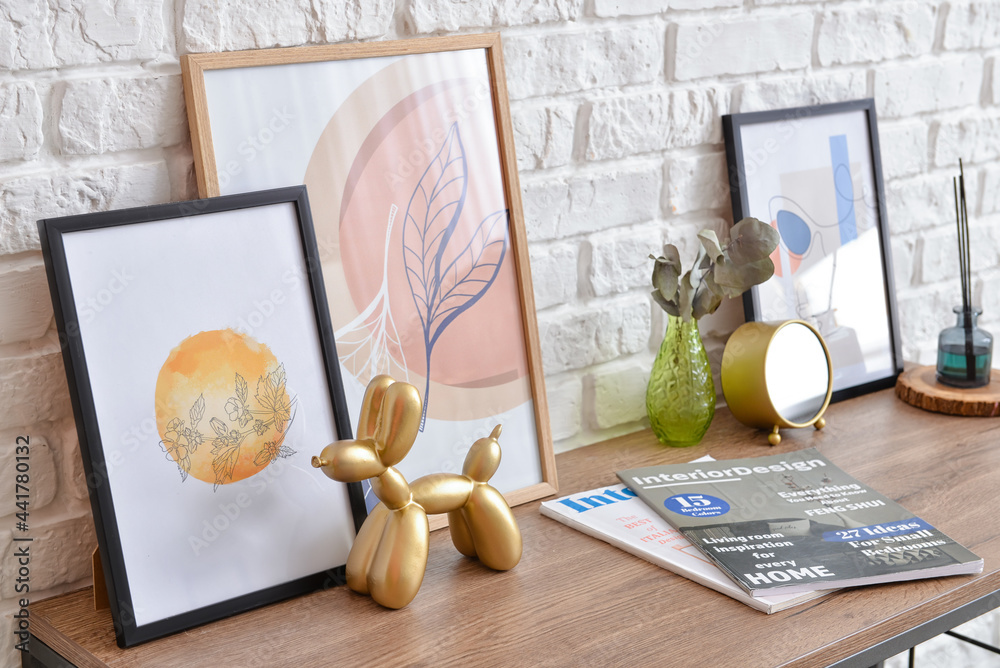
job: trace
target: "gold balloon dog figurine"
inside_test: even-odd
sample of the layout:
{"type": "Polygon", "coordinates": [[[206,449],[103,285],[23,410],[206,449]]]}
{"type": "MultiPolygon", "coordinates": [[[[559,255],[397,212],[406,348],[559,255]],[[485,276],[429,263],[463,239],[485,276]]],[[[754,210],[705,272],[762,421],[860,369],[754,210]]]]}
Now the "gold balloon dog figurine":
{"type": "Polygon", "coordinates": [[[461,475],[441,473],[424,476],[409,484],[394,467],[407,455],[418,433],[422,409],[421,398],[415,387],[384,375],[373,377],[365,392],[356,440],[338,441],[326,447],[311,463],[332,479],[343,482],[357,482],[371,477],[372,489],[380,501],[363,523],[345,564],[347,585],[357,593],[368,594],[378,603],[389,608],[402,608],[412,601],[420,587],[426,567],[429,545],[428,514],[448,513],[451,538],[458,551],[496,570],[509,570],[519,562],[522,550],[521,534],[511,511],[503,496],[487,483],[500,464],[501,451],[497,440],[502,429],[498,424],[489,437],[477,440],[469,450],[461,475]]]}

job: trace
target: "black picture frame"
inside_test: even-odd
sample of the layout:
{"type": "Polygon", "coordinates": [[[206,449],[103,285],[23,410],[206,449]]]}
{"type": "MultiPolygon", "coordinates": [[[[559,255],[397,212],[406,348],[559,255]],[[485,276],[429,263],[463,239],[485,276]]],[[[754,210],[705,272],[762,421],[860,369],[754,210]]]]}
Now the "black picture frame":
{"type": "MultiPolygon", "coordinates": [[[[299,594],[343,583],[347,549],[367,515],[360,484],[335,484],[307,463],[327,442],[311,442],[334,430],[336,439],[352,439],[305,186],[298,186],[229,196],[41,220],[38,225],[96,529],[99,549],[118,646],[128,647],[299,594]],[[101,336],[115,329],[152,332],[170,329],[177,318],[176,304],[208,303],[207,313],[219,297],[210,285],[196,294],[185,293],[182,286],[155,287],[175,275],[158,271],[156,258],[176,247],[198,248],[201,234],[225,235],[234,229],[247,235],[228,250],[217,244],[190,253],[185,277],[200,270],[205,256],[239,276],[232,281],[255,285],[253,274],[270,275],[268,270],[238,265],[266,252],[288,276],[282,293],[282,326],[294,333],[281,346],[302,348],[257,382],[257,394],[273,380],[272,395],[287,414],[273,413],[269,421],[250,415],[254,380],[235,390],[248,413],[233,419],[231,435],[243,424],[251,425],[244,440],[212,441],[210,428],[201,444],[187,438],[187,472],[176,446],[182,439],[164,436],[160,418],[162,366],[154,390],[156,418],[142,418],[135,446],[113,429],[133,394],[147,395],[151,382],[134,369],[149,356],[143,344],[125,336],[109,345],[101,336]],[[290,485],[298,489],[305,476],[315,476],[315,506],[307,492],[295,499],[313,517],[343,512],[327,521],[337,528],[337,558],[319,569],[307,558],[286,557],[288,564],[257,575],[255,569],[271,566],[250,546],[260,546],[262,534],[283,531],[273,523],[274,500],[287,497],[290,485]],[[162,573],[165,600],[182,590],[168,605],[150,594],[155,585],[137,584],[138,574],[154,570],[133,547],[169,531],[177,498],[185,498],[184,508],[204,510],[206,530],[166,539],[175,551],[156,564],[178,570],[162,573]],[[232,465],[214,470],[214,487],[195,477],[191,456],[224,442],[233,446],[232,465]],[[161,498],[163,513],[137,533],[131,509],[153,507],[158,483],[173,490],[154,460],[181,473],[177,491],[161,498]],[[100,257],[127,248],[136,268],[119,270],[118,283],[86,296],[89,274],[113,270],[100,257]],[[166,300],[160,318],[147,316],[137,325],[127,309],[140,303],[154,308],[156,295],[172,295],[175,288],[178,302],[166,300]],[[253,460],[264,468],[236,482],[237,466],[246,466],[254,433],[262,439],[261,429],[274,439],[260,447],[253,460]],[[221,555],[237,554],[232,571],[251,577],[197,570],[221,555]],[[128,498],[132,474],[149,470],[149,479],[142,479],[143,501],[128,498]],[[299,374],[299,388],[313,388],[308,396],[292,395],[293,370],[299,374]],[[106,349],[114,346],[121,363],[105,365],[106,349]],[[268,479],[261,476],[286,459],[290,462],[268,479]],[[122,395],[106,397],[109,379],[122,395]],[[97,318],[86,309],[108,302],[97,318]],[[209,544],[207,526],[215,527],[218,536],[209,544]],[[314,365],[311,376],[303,378],[307,362],[314,365]],[[197,585],[182,580],[196,572],[197,585]],[[231,495],[242,485],[234,508],[231,495]],[[155,420],[155,434],[145,433],[155,420]],[[155,460],[150,445],[159,445],[155,460]],[[199,555],[199,539],[207,545],[199,555]],[[289,315],[303,320],[285,322],[289,315]]],[[[189,413],[191,433],[210,425],[195,420],[194,405],[189,413]]],[[[199,399],[207,423],[214,409],[205,407],[206,388],[199,399]]],[[[270,547],[279,557],[300,543],[270,547]]],[[[253,338],[233,328],[237,340],[253,338]]],[[[318,533],[301,540],[327,540],[318,533]]],[[[228,416],[217,413],[218,424],[225,423],[228,416]]]]}
{"type": "MultiPolygon", "coordinates": [[[[818,324],[829,347],[843,346],[838,355],[833,349],[834,387],[832,402],[893,386],[903,366],[891,257],[891,249],[874,99],[869,98],[838,103],[726,115],[722,117],[733,218],[736,222],[749,215],[786,230],[777,250],[776,274],[766,282],[743,293],[744,312],[746,321],[769,321],[799,318],[818,324]],[[791,278],[808,260],[816,268],[829,257],[828,302],[810,310],[805,279],[791,278]],[[850,280],[861,281],[842,269],[838,286],[836,267],[839,255],[854,269],[872,271],[865,289],[850,285],[850,280]],[[846,311],[869,307],[868,318],[849,316],[851,325],[841,325],[836,319],[846,311]],[[878,288],[872,263],[877,263],[878,288]],[[827,243],[836,249],[827,253],[827,243]]],[[[815,298],[822,280],[811,288],[815,298]]]]}

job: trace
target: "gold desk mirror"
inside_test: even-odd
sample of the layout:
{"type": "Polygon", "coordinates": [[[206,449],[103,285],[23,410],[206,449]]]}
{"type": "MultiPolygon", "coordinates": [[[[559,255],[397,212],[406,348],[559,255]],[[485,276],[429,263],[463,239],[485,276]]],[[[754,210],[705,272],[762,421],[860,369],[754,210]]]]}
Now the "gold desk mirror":
{"type": "Polygon", "coordinates": [[[820,430],[825,424],[823,416],[832,396],[832,366],[829,352],[822,337],[814,327],[800,319],[776,322],[749,322],[739,327],[731,336],[724,351],[721,372],[721,384],[726,401],[735,418],[746,425],[769,430],[768,441],[772,446],[780,443],[779,429],[813,426],[820,430]]]}

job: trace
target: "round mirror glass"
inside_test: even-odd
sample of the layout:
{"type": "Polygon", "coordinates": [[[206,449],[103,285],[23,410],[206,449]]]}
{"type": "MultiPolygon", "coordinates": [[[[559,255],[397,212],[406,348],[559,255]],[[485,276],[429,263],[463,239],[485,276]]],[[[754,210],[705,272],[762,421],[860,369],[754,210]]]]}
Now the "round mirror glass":
{"type": "Polygon", "coordinates": [[[781,417],[790,422],[800,424],[811,422],[823,408],[830,381],[830,371],[823,345],[813,330],[803,324],[792,322],[780,328],[775,334],[768,348],[765,363],[765,380],[768,393],[774,407],[781,417]]]}

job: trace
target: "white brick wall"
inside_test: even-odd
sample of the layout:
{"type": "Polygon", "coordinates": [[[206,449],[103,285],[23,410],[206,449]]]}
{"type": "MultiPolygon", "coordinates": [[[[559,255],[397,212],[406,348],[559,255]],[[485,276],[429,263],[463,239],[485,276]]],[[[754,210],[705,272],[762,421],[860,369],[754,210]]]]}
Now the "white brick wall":
{"type": "MultiPolygon", "coordinates": [[[[950,183],[959,156],[969,165],[975,283],[986,310],[983,324],[997,332],[1000,308],[1000,5],[992,0],[480,0],[134,0],[0,0],[0,476],[0,503],[8,504],[11,452],[17,435],[30,435],[35,448],[37,554],[33,597],[61,592],[87,579],[94,538],[82,468],[34,225],[39,218],[168,201],[194,196],[190,151],[179,80],[179,55],[185,53],[501,30],[530,247],[553,435],[559,451],[643,427],[645,378],[663,333],[664,317],[648,298],[648,258],[669,240],[689,259],[695,252],[694,234],[703,226],[724,227],[729,214],[720,114],[875,97],[878,109],[904,355],[923,364],[933,360],[935,341],[958,295],[950,233],[953,217],[950,183]]],[[[740,320],[739,304],[728,303],[701,326],[716,371],[724,340],[740,320]]],[[[975,666],[976,653],[941,640],[926,649],[927,663],[975,666]]],[[[12,516],[0,516],[0,573],[9,573],[12,516]]],[[[0,574],[0,630],[6,629],[13,606],[9,581],[0,574]]],[[[995,616],[975,623],[988,640],[998,640],[995,616]]],[[[3,641],[0,665],[17,665],[9,642],[3,641]]]]}

